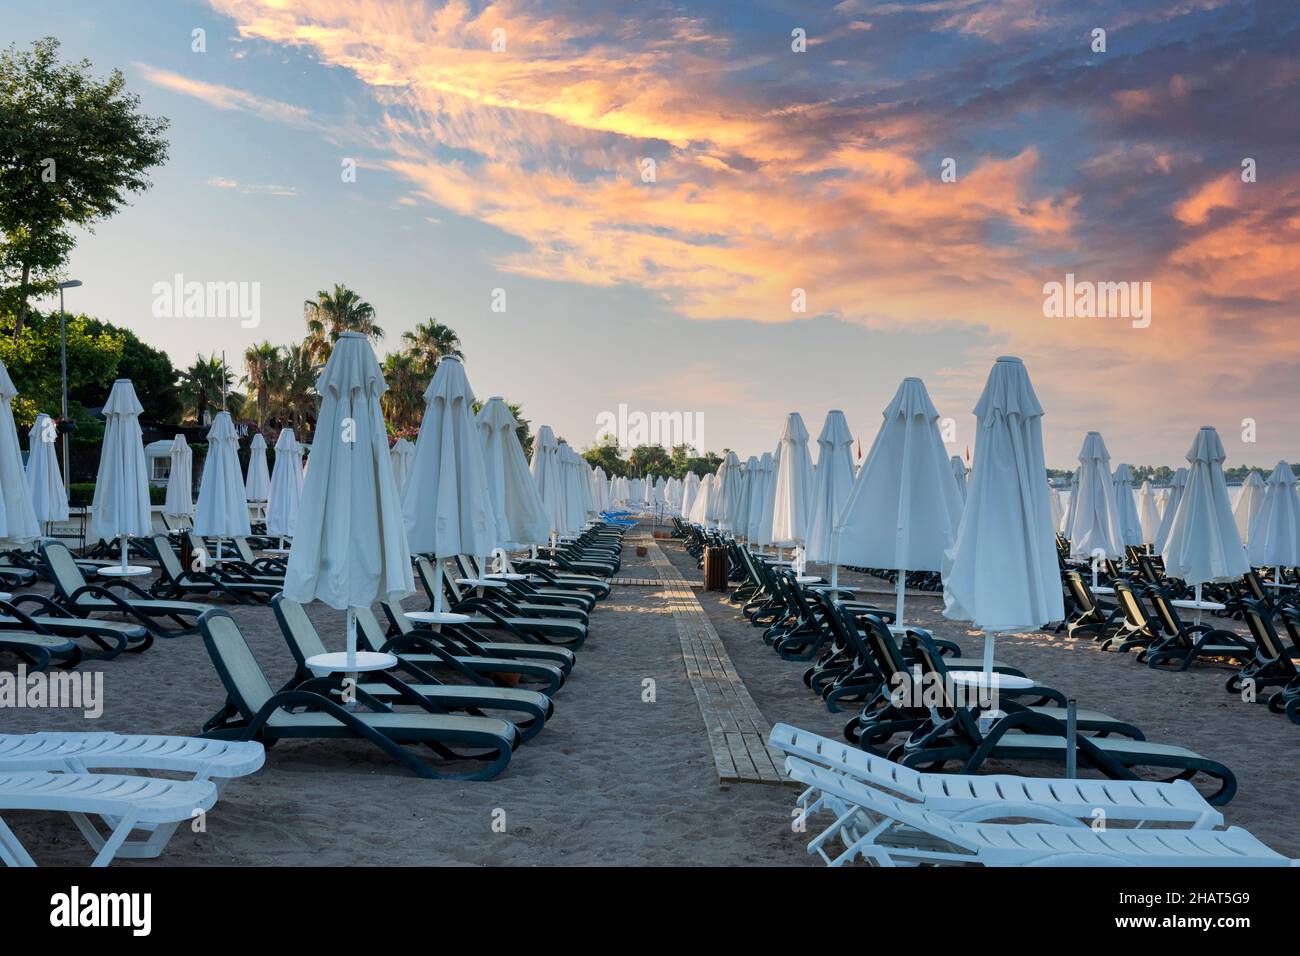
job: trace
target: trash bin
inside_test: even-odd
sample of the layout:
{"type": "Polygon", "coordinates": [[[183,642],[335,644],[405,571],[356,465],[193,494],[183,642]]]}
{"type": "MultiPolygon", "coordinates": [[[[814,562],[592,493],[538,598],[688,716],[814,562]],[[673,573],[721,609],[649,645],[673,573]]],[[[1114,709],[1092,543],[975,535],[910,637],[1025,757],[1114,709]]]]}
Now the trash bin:
{"type": "Polygon", "coordinates": [[[706,590],[719,591],[728,591],[728,556],[726,548],[719,546],[709,546],[705,548],[703,569],[704,573],[704,585],[706,590]]]}

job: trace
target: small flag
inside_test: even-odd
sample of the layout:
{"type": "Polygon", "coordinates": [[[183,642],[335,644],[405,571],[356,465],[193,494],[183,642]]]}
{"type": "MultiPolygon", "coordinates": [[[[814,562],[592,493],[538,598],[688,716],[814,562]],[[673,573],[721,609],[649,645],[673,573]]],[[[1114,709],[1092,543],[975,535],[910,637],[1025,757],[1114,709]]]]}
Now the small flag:
{"type": "Polygon", "coordinates": [[[862,459],[861,444],[860,435],[857,439],[857,461],[860,463],[862,459]]]}

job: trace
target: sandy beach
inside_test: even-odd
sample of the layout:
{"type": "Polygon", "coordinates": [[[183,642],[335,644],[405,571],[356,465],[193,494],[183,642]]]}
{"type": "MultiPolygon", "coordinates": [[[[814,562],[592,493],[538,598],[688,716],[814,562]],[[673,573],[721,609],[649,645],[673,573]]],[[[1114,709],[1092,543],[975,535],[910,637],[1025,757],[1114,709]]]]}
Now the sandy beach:
{"type": "MultiPolygon", "coordinates": [[[[540,736],[519,748],[503,776],[490,782],[456,783],[418,779],[364,743],[293,741],[273,747],[261,772],[232,783],[208,817],[206,833],[180,832],[160,859],[117,865],[810,865],[803,835],[791,831],[792,787],[749,784],[720,788],[698,705],[685,674],[672,616],[659,587],[619,585],[592,616],[590,635],[571,678],[556,696],[556,713],[540,736]],[[643,701],[645,680],[654,680],[654,702],[643,701]]],[[[1243,825],[1283,854],[1300,855],[1300,838],[1289,819],[1300,798],[1294,726],[1260,706],[1247,706],[1223,690],[1227,669],[1200,666],[1184,674],[1155,673],[1127,656],[1100,653],[1090,642],[1037,633],[999,642],[998,657],[1091,706],[1137,723],[1151,740],[1181,744],[1230,765],[1241,788],[1226,810],[1228,823],[1243,825]]],[[[5,731],[76,730],[194,734],[224,700],[222,687],[198,636],[157,642],[149,652],[82,666],[105,673],[105,714],[94,722],[68,710],[9,710],[5,731]]],[[[799,680],[804,665],[780,660],[723,594],[695,591],[764,717],[837,737],[849,714],[832,714],[799,680]]],[[[52,814],[11,814],[14,828],[43,864],[79,864],[88,860],[87,849],[68,820],[52,814]]],[[[289,678],[291,660],[268,607],[230,608],[273,685],[289,678]]],[[[938,596],[910,600],[909,619],[978,653],[981,638],[941,618],[938,596]]],[[[308,611],[330,647],[342,647],[342,615],[316,604],[308,611]]],[[[676,542],[659,543],[687,580],[700,580],[693,561],[676,542]]],[[[651,579],[656,570],[626,546],[621,576],[651,579]]],[[[884,584],[846,573],[841,580],[879,590],[884,584]]],[[[1047,773],[1041,766],[1003,769],[1047,773]]]]}

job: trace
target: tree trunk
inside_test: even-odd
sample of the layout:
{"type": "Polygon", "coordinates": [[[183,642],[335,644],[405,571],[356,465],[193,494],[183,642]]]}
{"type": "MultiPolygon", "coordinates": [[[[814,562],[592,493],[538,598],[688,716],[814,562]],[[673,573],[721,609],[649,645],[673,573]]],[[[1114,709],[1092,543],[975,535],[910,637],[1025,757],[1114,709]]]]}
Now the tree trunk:
{"type": "Polygon", "coordinates": [[[28,310],[27,293],[30,275],[30,265],[24,262],[19,290],[19,308],[16,316],[13,336],[15,342],[18,340],[24,325],[28,310]]]}

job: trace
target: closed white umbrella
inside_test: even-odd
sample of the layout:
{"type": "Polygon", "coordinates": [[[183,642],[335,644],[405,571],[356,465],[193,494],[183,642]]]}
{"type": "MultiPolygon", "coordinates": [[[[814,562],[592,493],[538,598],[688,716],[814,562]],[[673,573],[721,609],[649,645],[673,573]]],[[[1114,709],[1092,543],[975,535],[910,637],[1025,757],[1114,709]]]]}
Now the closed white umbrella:
{"type": "Polygon", "coordinates": [[[1154,544],[1155,551],[1159,554],[1163,552],[1184,494],[1189,474],[1188,468],[1181,467],[1175,472],[1163,506],[1161,521],[1154,544]]]}
{"type": "Polygon", "coordinates": [[[163,513],[170,517],[192,519],[195,511],[193,496],[193,454],[184,434],[179,433],[174,436],[170,451],[169,471],[163,513]]]}
{"type": "Polygon", "coordinates": [[[270,493],[270,472],[267,461],[267,447],[265,437],[259,432],[251,439],[249,449],[249,459],[245,475],[245,498],[247,502],[254,505],[255,513],[260,513],[260,509],[266,506],[270,493]]]}
{"type": "Polygon", "coordinates": [[[302,604],[316,599],[347,613],[346,656],[347,666],[357,666],[365,658],[356,651],[355,609],[383,600],[396,601],[414,590],[410,556],[400,503],[393,478],[387,435],[379,401],[387,386],[367,336],[350,331],[340,334],[317,384],[320,404],[311,450],[311,465],[303,487],[297,525],[285,575],[284,595],[302,604]]]}
{"type": "Polygon", "coordinates": [[[10,403],[18,393],[5,367],[0,362],[0,507],[0,544],[12,547],[25,547],[41,536],[41,529],[34,507],[31,492],[25,471],[15,422],[10,403]]]}
{"type": "Polygon", "coordinates": [[[773,541],[779,545],[804,545],[811,529],[812,466],[807,446],[809,434],[799,413],[793,411],[787,417],[780,441],[780,458],[776,472],[772,535],[773,541]]]}
{"type": "Polygon", "coordinates": [[[766,494],[756,540],[761,547],[769,545],[776,545],[773,532],[777,489],[777,474],[779,467],[781,455],[781,443],[779,442],[774,452],[760,459],[761,467],[768,457],[771,462],[766,479],[766,494]]]}
{"type": "Polygon", "coordinates": [[[1243,543],[1248,543],[1250,530],[1256,517],[1262,506],[1266,493],[1265,483],[1259,472],[1252,470],[1248,474],[1240,490],[1233,509],[1234,519],[1243,543]]]}
{"type": "Polygon", "coordinates": [[[693,505],[700,486],[700,476],[694,472],[688,472],[682,486],[682,495],[680,505],[680,511],[683,518],[689,521],[693,505]]]}
{"type": "Polygon", "coordinates": [[[547,512],[528,468],[527,460],[517,434],[518,424],[502,397],[491,397],[478,413],[475,420],[483,442],[485,474],[493,512],[497,522],[499,543],[504,547],[522,547],[545,542],[551,530],[547,512]]]}
{"type": "Polygon", "coordinates": [[[838,557],[834,535],[836,527],[852,489],[855,478],[852,460],[852,439],[843,411],[831,410],[827,415],[817,440],[819,448],[812,499],[812,517],[807,546],[808,558],[814,561],[830,563],[832,567],[831,582],[833,588],[838,585],[838,557]]]}
{"type": "MultiPolygon", "coordinates": [[[[1250,567],[1236,528],[1222,466],[1225,456],[1221,440],[1213,427],[1205,426],[1200,429],[1187,456],[1189,465],[1185,488],[1162,552],[1166,573],[1196,587],[1196,603],[1201,603],[1201,590],[1204,583],[1234,581],[1240,578],[1250,567]]],[[[1201,610],[1198,606],[1195,619],[1200,622],[1201,610]]]]}
{"type": "Polygon", "coordinates": [[[978,419],[972,484],[953,545],[944,560],[944,617],[971,622],[985,632],[984,680],[991,685],[994,634],[1035,629],[1064,616],[1063,600],[1049,506],[1044,480],[1045,466],[1042,442],[1042,410],[1025,367],[1019,358],[1003,357],[996,361],[974,413],[978,419]]]}
{"type": "Polygon", "coordinates": [[[1121,552],[1119,518],[1109,461],[1110,457],[1101,435],[1096,432],[1088,432],[1078,457],[1079,470],[1078,504],[1071,509],[1074,514],[1071,537],[1071,556],[1078,558],[1090,558],[1098,551],[1111,558],[1118,557],[1121,552]]]}
{"type": "Polygon", "coordinates": [[[138,416],[143,411],[129,379],[119,379],[114,382],[104,409],[105,426],[88,530],[90,540],[121,541],[121,568],[114,572],[125,576],[146,573],[147,569],[127,565],[128,539],[133,536],[147,536],[152,530],[147,468],[138,416]]]}
{"type": "Polygon", "coordinates": [[[1132,468],[1126,464],[1119,464],[1115,470],[1113,478],[1113,490],[1116,500],[1118,524],[1119,544],[1123,546],[1127,545],[1140,546],[1146,543],[1134,497],[1132,468]]]}
{"type": "Polygon", "coordinates": [[[267,533],[280,536],[280,546],[284,549],[284,538],[293,538],[298,519],[304,482],[302,463],[302,449],[292,428],[283,428],[277,438],[275,449],[275,464],[272,472],[270,495],[267,516],[267,533]]]}
{"type": "Polygon", "coordinates": [[[759,462],[757,456],[749,456],[743,466],[739,505],[733,515],[733,522],[734,534],[739,538],[746,538],[748,529],[750,512],[755,508],[753,497],[756,486],[760,479],[758,474],[759,462]]]}
{"type": "Polygon", "coordinates": [[[735,451],[728,451],[723,461],[717,470],[706,517],[725,530],[731,530],[731,509],[739,489],[738,484],[740,463],[735,451]]]}
{"type": "Polygon", "coordinates": [[[403,493],[406,486],[415,452],[415,445],[405,438],[398,438],[394,443],[390,451],[390,457],[395,481],[399,494],[403,493]]]}
{"type": "Polygon", "coordinates": [[[598,511],[603,513],[609,510],[611,502],[609,498],[607,477],[602,466],[596,466],[592,472],[592,490],[598,511]]]}
{"type": "Polygon", "coordinates": [[[954,455],[950,457],[950,465],[959,495],[960,499],[964,505],[968,492],[968,471],[960,455],[954,455]]]}
{"type": "Polygon", "coordinates": [[[586,523],[586,498],[582,491],[586,480],[583,471],[584,464],[580,456],[566,443],[560,443],[559,448],[559,461],[561,469],[563,492],[564,518],[563,533],[574,536],[583,529],[586,523]]]}
{"type": "Polygon", "coordinates": [[[1143,543],[1149,546],[1154,542],[1160,524],[1157,495],[1149,480],[1144,480],[1139,490],[1137,508],[1143,536],[1143,543]]]}
{"type": "Polygon", "coordinates": [[[208,451],[204,463],[193,524],[197,535],[217,537],[217,561],[221,560],[223,539],[227,537],[246,536],[251,533],[247,506],[238,461],[238,438],[229,413],[223,410],[217,413],[207,434],[208,451]]]}
{"type": "Polygon", "coordinates": [[[1071,475],[1069,491],[1069,499],[1066,506],[1064,517],[1058,528],[1061,534],[1068,539],[1072,539],[1074,521],[1077,511],[1080,469],[1076,468],[1071,475]]]}
{"type": "Polygon", "coordinates": [[[1059,491],[1053,486],[1049,479],[1049,502],[1051,510],[1051,516],[1053,528],[1055,529],[1059,528],[1064,518],[1064,514],[1061,502],[1059,491]]]}
{"type": "Polygon", "coordinates": [[[551,533],[566,533],[564,478],[559,456],[560,451],[551,426],[543,425],[539,429],[534,441],[533,454],[530,470],[547,513],[551,533]]]}
{"type": "Polygon", "coordinates": [[[715,475],[710,473],[702,477],[691,511],[690,520],[697,524],[704,525],[709,520],[706,516],[709,508],[709,502],[714,493],[715,475]]]}
{"type": "MultiPolygon", "coordinates": [[[[49,415],[40,412],[36,418],[29,432],[29,451],[25,477],[33,508],[38,524],[67,520],[69,515],[67,496],[62,480],[55,448],[58,436],[57,428],[49,415]]],[[[0,391],[5,386],[0,381],[0,391]]]]}
{"type": "Polygon", "coordinates": [[[411,551],[435,557],[434,614],[440,614],[442,597],[441,576],[443,559],[467,554],[485,559],[501,543],[489,491],[481,436],[471,414],[474,397],[461,361],[454,357],[442,358],[424,395],[425,406],[409,481],[401,499],[411,551]]]}
{"type": "Polygon", "coordinates": [[[897,570],[897,624],[903,623],[906,574],[910,570],[941,571],[946,550],[953,547],[963,507],[938,426],[939,415],[921,379],[906,378],[883,413],[883,421],[840,516],[836,534],[839,557],[848,563],[897,570]]]}
{"type": "Polygon", "coordinates": [[[773,461],[771,453],[765,452],[754,465],[749,494],[750,501],[747,513],[746,536],[751,546],[759,545],[760,553],[766,543],[770,543],[770,529],[772,494],[774,488],[773,461]],[[762,541],[762,531],[765,520],[769,530],[769,542],[762,541]]]}
{"type": "Polygon", "coordinates": [[[1290,464],[1280,460],[1265,484],[1266,488],[1261,505],[1249,529],[1248,558],[1252,565],[1276,568],[1277,582],[1281,583],[1281,568],[1300,566],[1300,499],[1296,492],[1296,480],[1290,464]]]}

